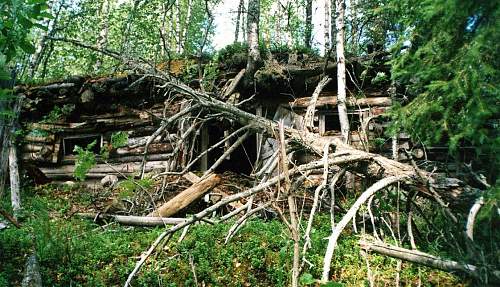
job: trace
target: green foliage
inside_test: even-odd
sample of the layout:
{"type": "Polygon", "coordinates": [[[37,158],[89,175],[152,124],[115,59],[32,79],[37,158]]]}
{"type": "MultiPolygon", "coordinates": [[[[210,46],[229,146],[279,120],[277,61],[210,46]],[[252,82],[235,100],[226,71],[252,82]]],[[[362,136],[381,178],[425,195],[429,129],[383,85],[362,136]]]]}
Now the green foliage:
{"type": "MultiPolygon", "coordinates": [[[[19,286],[26,255],[35,249],[39,258],[44,286],[121,286],[136,263],[136,257],[147,248],[163,229],[129,228],[113,225],[104,230],[96,227],[95,223],[70,216],[72,205],[88,206],[89,200],[85,195],[91,192],[80,187],[63,191],[46,186],[35,191],[26,189],[22,195],[26,213],[22,229],[11,228],[0,231],[0,286],[19,286]],[[74,197],[69,194],[79,195],[74,197]]],[[[134,280],[134,286],[163,286],[167,282],[172,286],[194,286],[194,279],[190,259],[193,263],[198,281],[213,286],[289,286],[293,247],[287,227],[279,221],[250,220],[228,244],[224,243],[225,235],[234,222],[215,225],[203,224],[192,226],[186,238],[178,245],[176,235],[162,250],[148,260],[134,280]]],[[[332,275],[336,282],[330,282],[325,286],[361,286],[368,284],[365,260],[359,256],[358,237],[346,229],[338,245],[332,267],[332,275]]],[[[306,265],[300,282],[306,286],[313,286],[320,276],[323,257],[327,242],[325,239],[331,231],[329,215],[320,215],[315,218],[311,235],[312,247],[307,259],[313,266],[306,265]]],[[[400,278],[402,285],[410,285],[419,280],[426,286],[456,286],[458,279],[446,273],[403,263],[400,278]]],[[[377,284],[393,285],[397,262],[393,259],[373,254],[369,256],[371,270],[377,275],[377,284]]],[[[3,207],[9,206],[8,198],[1,202],[3,207]]]]}
{"type": "Polygon", "coordinates": [[[0,70],[4,70],[4,65],[12,60],[20,51],[30,54],[35,52],[35,48],[28,36],[31,29],[35,27],[46,29],[46,27],[37,22],[43,19],[51,17],[52,16],[45,11],[48,7],[45,0],[22,1],[16,0],[3,0],[0,4],[0,65],[0,70]]]}
{"type": "Polygon", "coordinates": [[[412,6],[398,22],[409,32],[401,36],[396,46],[396,53],[392,65],[392,77],[399,85],[406,86],[406,94],[412,100],[407,106],[393,110],[394,129],[404,129],[427,144],[448,143],[451,152],[455,152],[460,145],[473,145],[478,155],[483,154],[488,158],[488,168],[491,175],[498,176],[500,157],[500,137],[497,129],[493,128],[498,119],[500,112],[498,83],[500,82],[500,60],[495,56],[499,54],[500,29],[498,20],[500,16],[500,6],[494,1],[475,1],[449,0],[440,2],[428,1],[396,1],[395,7],[402,9],[412,6]],[[411,44],[410,48],[401,50],[402,44],[411,44]]]}
{"type": "Polygon", "coordinates": [[[42,120],[42,122],[49,123],[53,123],[58,122],[62,120],[68,116],[73,112],[75,108],[75,104],[66,104],[61,107],[57,106],[55,106],[42,120]]]}
{"type": "Polygon", "coordinates": [[[88,144],[86,148],[84,149],[78,146],[75,146],[74,151],[77,152],[75,165],[74,176],[76,179],[81,181],[85,180],[86,176],[88,172],[96,163],[95,154],[91,151],[96,144],[95,139],[92,143],[88,144]]]}
{"type": "Polygon", "coordinates": [[[128,139],[128,134],[125,132],[121,131],[119,132],[113,133],[111,136],[111,144],[113,147],[114,148],[119,148],[127,145],[128,139]]]}

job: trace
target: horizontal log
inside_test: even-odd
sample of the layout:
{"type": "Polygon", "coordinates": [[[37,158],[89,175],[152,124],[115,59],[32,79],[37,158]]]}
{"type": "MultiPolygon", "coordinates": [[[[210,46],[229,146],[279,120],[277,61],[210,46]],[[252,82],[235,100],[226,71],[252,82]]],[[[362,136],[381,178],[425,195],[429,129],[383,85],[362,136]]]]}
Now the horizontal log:
{"type": "Polygon", "coordinates": [[[45,136],[41,136],[31,135],[29,134],[24,137],[24,141],[28,142],[43,143],[51,143],[55,141],[55,136],[54,134],[50,134],[45,136]]]}
{"type": "MultiPolygon", "coordinates": [[[[392,106],[392,101],[390,97],[385,97],[361,98],[357,99],[353,97],[349,97],[346,102],[347,106],[353,107],[382,106],[392,106]]],[[[337,105],[337,96],[328,96],[326,97],[319,97],[317,101],[316,107],[334,106],[337,105]]],[[[304,97],[302,98],[298,98],[291,102],[290,101],[291,108],[306,108],[309,104],[311,97],[304,97]]]]}
{"type": "MultiPolygon", "coordinates": [[[[139,162],[143,160],[143,155],[130,155],[132,156],[126,155],[113,155],[106,161],[109,163],[122,163],[139,162]]],[[[168,160],[172,157],[172,153],[166,153],[162,154],[152,154],[147,157],[148,161],[164,161],[168,160]]],[[[66,165],[75,164],[76,160],[76,156],[70,155],[72,156],[65,156],[61,162],[62,165],[66,165]]],[[[100,158],[96,158],[97,163],[105,163],[105,161],[100,158]]]]}
{"type": "MultiPolygon", "coordinates": [[[[380,254],[400,259],[414,263],[421,264],[429,267],[451,272],[460,272],[468,274],[470,276],[477,278],[481,278],[478,267],[470,264],[466,264],[451,260],[444,259],[422,252],[415,250],[411,250],[392,245],[382,242],[371,242],[364,240],[360,240],[360,247],[368,251],[373,251],[380,254]]],[[[496,283],[500,282],[500,270],[492,270],[490,273],[489,279],[496,283]]]]}
{"type": "Polygon", "coordinates": [[[169,225],[174,225],[182,223],[187,220],[183,218],[157,217],[135,216],[114,215],[110,214],[81,213],[78,213],[75,215],[86,218],[91,218],[95,220],[111,220],[124,225],[138,226],[151,227],[169,225]]]}
{"type": "MultiPolygon", "coordinates": [[[[138,172],[141,166],[141,162],[128,162],[130,163],[107,164],[96,164],[93,168],[89,170],[89,174],[93,174],[119,173],[117,172],[126,173],[131,173],[138,172]]],[[[50,174],[73,174],[75,169],[75,165],[67,165],[54,168],[44,167],[40,168],[41,171],[50,178],[50,174]]],[[[155,169],[160,169],[164,167],[169,161],[148,161],[145,166],[145,171],[151,171],[155,169]]]]}
{"type": "MultiPolygon", "coordinates": [[[[148,154],[152,154],[167,153],[173,151],[173,148],[171,144],[165,143],[152,143],[148,148],[148,154]]],[[[119,155],[140,155],[144,153],[145,147],[143,146],[139,146],[141,147],[131,148],[125,147],[116,149],[116,154],[119,155]]]]}
{"type": "Polygon", "coordinates": [[[53,147],[53,145],[37,144],[33,143],[29,143],[22,146],[22,151],[25,152],[39,152],[43,150],[41,149],[44,149],[48,151],[52,151],[53,147]]]}

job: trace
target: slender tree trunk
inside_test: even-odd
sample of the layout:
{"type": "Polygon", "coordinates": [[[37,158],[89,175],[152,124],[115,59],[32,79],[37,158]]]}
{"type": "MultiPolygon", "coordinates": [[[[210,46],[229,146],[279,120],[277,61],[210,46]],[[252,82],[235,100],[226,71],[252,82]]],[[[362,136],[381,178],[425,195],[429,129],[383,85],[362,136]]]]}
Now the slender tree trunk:
{"type": "Polygon", "coordinates": [[[9,166],[10,180],[11,200],[12,206],[14,213],[14,217],[18,218],[17,217],[18,213],[21,208],[20,199],[20,184],[18,167],[18,163],[16,149],[14,143],[11,143],[9,150],[9,166]]]}
{"type": "Polygon", "coordinates": [[[183,42],[183,49],[185,50],[187,46],[188,42],[188,28],[190,25],[192,11],[191,4],[192,6],[192,1],[190,0],[188,0],[187,5],[188,5],[186,17],[185,22],[185,24],[183,28],[182,40],[183,42]]]}
{"type": "Polygon", "coordinates": [[[307,48],[311,48],[312,40],[312,32],[313,28],[312,23],[312,0],[307,0],[305,9],[306,11],[306,21],[305,40],[305,45],[307,48]]]}
{"type": "Polygon", "coordinates": [[[248,6],[247,26],[247,40],[249,48],[248,58],[246,70],[248,77],[252,78],[256,70],[257,61],[258,61],[260,57],[259,46],[259,29],[260,7],[260,0],[249,0],[248,6]]]}
{"type": "MultiPolygon", "coordinates": [[[[106,47],[108,35],[109,25],[110,0],[104,0],[100,9],[101,31],[100,31],[97,43],[97,48],[100,49],[105,49],[106,47]]],[[[102,64],[102,56],[100,55],[99,54],[96,62],[94,66],[94,71],[95,71],[99,70],[102,64]]]]}
{"type": "Polygon", "coordinates": [[[235,32],[235,36],[234,43],[237,43],[238,41],[239,36],[240,20],[242,13],[242,11],[244,7],[244,0],[240,0],[238,7],[236,22],[235,32]]]}
{"type": "Polygon", "coordinates": [[[337,64],[337,77],[338,81],[337,86],[338,86],[337,97],[337,104],[341,129],[341,133],[343,137],[345,143],[347,143],[349,136],[349,122],[347,114],[346,101],[346,84],[345,67],[344,44],[344,19],[345,9],[344,0],[336,0],[336,42],[337,64]]]}
{"type": "Polygon", "coordinates": [[[324,7],[325,11],[324,22],[324,38],[325,44],[324,42],[325,52],[325,56],[330,48],[330,8],[331,0],[324,0],[324,7]]]}
{"type": "Polygon", "coordinates": [[[176,10],[177,14],[175,19],[176,23],[176,27],[177,37],[176,35],[177,41],[177,53],[180,54],[183,52],[182,45],[182,36],[181,17],[181,0],[177,0],[176,3],[176,10]]]}

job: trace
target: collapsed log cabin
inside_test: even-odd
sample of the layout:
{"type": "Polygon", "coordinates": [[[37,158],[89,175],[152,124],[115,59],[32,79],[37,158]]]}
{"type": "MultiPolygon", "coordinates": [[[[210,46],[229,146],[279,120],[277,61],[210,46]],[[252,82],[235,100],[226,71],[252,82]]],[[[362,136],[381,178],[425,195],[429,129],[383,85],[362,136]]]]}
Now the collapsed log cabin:
{"type": "MultiPolygon", "coordinates": [[[[87,174],[87,181],[95,183],[107,175],[126,176],[136,176],[141,173],[157,170],[184,168],[187,163],[186,156],[195,157],[229,135],[235,124],[230,121],[207,123],[194,135],[192,142],[195,146],[190,150],[174,150],[174,144],[190,126],[188,119],[173,127],[152,142],[147,148],[147,162],[142,166],[146,143],[149,137],[160,125],[162,119],[170,117],[189,105],[189,101],[175,95],[170,99],[165,99],[161,87],[157,86],[154,79],[137,75],[118,75],[113,77],[97,78],[74,77],[40,86],[18,86],[15,91],[23,97],[23,108],[22,112],[26,133],[22,141],[22,158],[32,173],[34,168],[50,180],[58,182],[74,179],[76,153],[75,146],[84,148],[95,142],[91,149],[97,155],[104,146],[112,148],[106,161],[97,156],[97,163],[87,174]],[[111,146],[111,136],[119,131],[128,134],[127,144],[118,148],[111,146]],[[184,153],[180,156],[173,157],[172,152],[184,153]]],[[[318,68],[314,65],[308,68],[290,68],[290,77],[285,84],[283,70],[270,69],[266,72],[259,71],[257,77],[260,86],[256,94],[250,95],[240,88],[244,71],[228,72],[225,77],[235,76],[231,80],[219,79],[224,86],[220,99],[235,105],[244,104],[244,108],[259,116],[275,120],[284,119],[286,126],[302,128],[305,110],[309,107],[314,80],[318,78],[318,68]],[[309,86],[302,84],[310,82],[309,86]]],[[[359,147],[371,138],[383,135],[383,124],[377,124],[372,121],[367,125],[369,132],[363,137],[362,124],[383,113],[392,102],[383,89],[355,95],[351,94],[348,103],[351,122],[351,143],[359,147]]],[[[264,138],[260,133],[247,138],[219,166],[219,170],[231,170],[248,174],[263,166],[276,150],[276,141],[272,138],[264,138]]],[[[335,85],[331,84],[323,88],[315,105],[314,132],[326,137],[339,136],[338,118],[334,108],[336,104],[335,85]]],[[[230,141],[226,141],[224,145],[200,157],[199,162],[189,168],[205,171],[231,146],[230,141]]]]}
{"type": "MultiPolygon", "coordinates": [[[[334,84],[326,85],[317,100],[313,101],[308,97],[314,96],[312,89],[322,73],[314,68],[289,70],[283,74],[283,68],[267,71],[260,70],[255,77],[258,88],[250,89],[238,85],[241,71],[229,73],[233,79],[220,81],[218,86],[225,85],[222,91],[207,92],[197,87],[193,88],[161,73],[143,71],[144,75],[124,75],[115,79],[80,79],[75,82],[67,81],[36,87],[18,87],[17,92],[25,96],[25,119],[29,119],[27,126],[30,131],[25,138],[25,160],[38,168],[47,177],[53,180],[61,180],[72,177],[75,154],[68,154],[72,147],[95,142],[94,150],[110,144],[112,132],[123,131],[130,136],[125,148],[111,147],[109,159],[89,170],[90,178],[98,179],[109,174],[143,176],[146,171],[160,170],[160,175],[185,174],[191,169],[205,170],[202,179],[210,178],[211,172],[232,169],[253,174],[257,180],[253,187],[228,196],[163,232],[136,264],[125,285],[129,284],[147,258],[163,240],[175,232],[208,216],[222,207],[243,199],[248,201],[221,219],[226,219],[244,210],[250,210],[237,223],[235,229],[253,213],[284,199],[271,190],[269,202],[254,208],[253,197],[259,193],[273,189],[276,184],[280,191],[280,182],[285,181],[284,193],[292,203],[296,185],[307,183],[311,174],[323,171],[322,182],[313,183],[308,187],[315,187],[313,207],[318,205],[320,191],[326,187],[329,180],[334,184],[348,170],[371,185],[355,203],[329,239],[327,253],[331,258],[338,236],[346,225],[355,215],[362,204],[377,192],[395,183],[400,183],[404,189],[438,202],[452,221],[458,222],[450,209],[468,202],[459,200],[462,196],[470,198],[477,194],[477,190],[458,179],[423,170],[416,166],[409,155],[411,166],[371,152],[368,143],[386,123],[370,125],[370,121],[391,105],[393,99],[386,97],[384,88],[362,92],[367,98],[352,94],[348,102],[352,121],[351,146],[339,139],[335,123],[329,122],[330,107],[336,105],[334,84]],[[314,102],[312,127],[303,125],[312,101],[314,102]],[[289,170],[286,157],[298,164],[289,170]],[[167,144],[163,149],[154,147],[167,144]],[[117,88],[112,83],[120,83],[117,88]],[[313,83],[309,87],[303,83],[313,83]]],[[[312,209],[305,238],[308,238],[315,210],[312,209]]],[[[393,156],[399,145],[391,145],[393,156]]]]}

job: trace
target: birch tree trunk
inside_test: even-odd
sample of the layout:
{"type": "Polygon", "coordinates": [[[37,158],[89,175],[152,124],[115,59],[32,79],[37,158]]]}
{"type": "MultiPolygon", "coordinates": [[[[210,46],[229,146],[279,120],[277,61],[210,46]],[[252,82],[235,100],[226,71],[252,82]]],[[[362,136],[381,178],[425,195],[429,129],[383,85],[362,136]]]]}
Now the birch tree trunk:
{"type": "Polygon", "coordinates": [[[177,14],[175,18],[176,28],[177,36],[176,34],[177,42],[177,53],[180,54],[183,52],[182,45],[182,36],[181,17],[181,0],[177,0],[176,3],[176,10],[177,14]]]}
{"type": "MultiPolygon", "coordinates": [[[[104,0],[101,7],[100,12],[101,31],[100,31],[96,47],[101,50],[106,48],[109,26],[109,16],[110,4],[110,0],[104,0]]],[[[95,71],[99,70],[102,64],[102,56],[99,56],[94,66],[95,71]]]]}
{"type": "Polygon", "coordinates": [[[312,0],[307,0],[306,3],[305,12],[306,10],[306,21],[305,40],[304,38],[305,45],[307,48],[311,48],[312,36],[312,32],[313,28],[312,23],[312,0]]]}
{"type": "Polygon", "coordinates": [[[349,139],[349,122],[347,114],[346,101],[346,84],[345,67],[344,44],[344,25],[345,5],[344,0],[336,0],[336,43],[337,65],[337,76],[338,84],[337,82],[338,89],[337,93],[338,95],[337,100],[337,104],[339,116],[339,120],[341,128],[341,133],[343,137],[345,143],[347,143],[349,139]]]}
{"type": "Polygon", "coordinates": [[[249,0],[248,6],[247,27],[247,40],[249,48],[249,52],[248,57],[246,70],[248,78],[253,78],[254,74],[256,70],[256,64],[260,57],[259,48],[259,29],[260,7],[260,0],[249,0]]]}
{"type": "Polygon", "coordinates": [[[242,12],[244,5],[244,0],[240,0],[238,7],[237,14],[236,23],[235,32],[235,36],[234,43],[237,43],[238,41],[239,36],[240,20],[242,12]]]}
{"type": "Polygon", "coordinates": [[[9,148],[9,166],[10,180],[11,200],[12,206],[14,213],[14,217],[17,218],[18,213],[21,208],[20,199],[20,183],[19,176],[18,163],[16,149],[15,145],[12,142],[9,148]]]}
{"type": "Polygon", "coordinates": [[[327,54],[329,49],[330,49],[330,7],[330,1],[332,0],[325,0],[324,5],[325,12],[324,21],[324,37],[325,45],[324,43],[325,49],[325,55],[327,54]]]}
{"type": "Polygon", "coordinates": [[[191,5],[192,7],[192,1],[190,0],[188,0],[187,5],[187,12],[185,22],[185,24],[182,31],[183,31],[182,33],[183,49],[185,50],[187,46],[188,42],[188,29],[190,25],[192,10],[191,5]]]}

